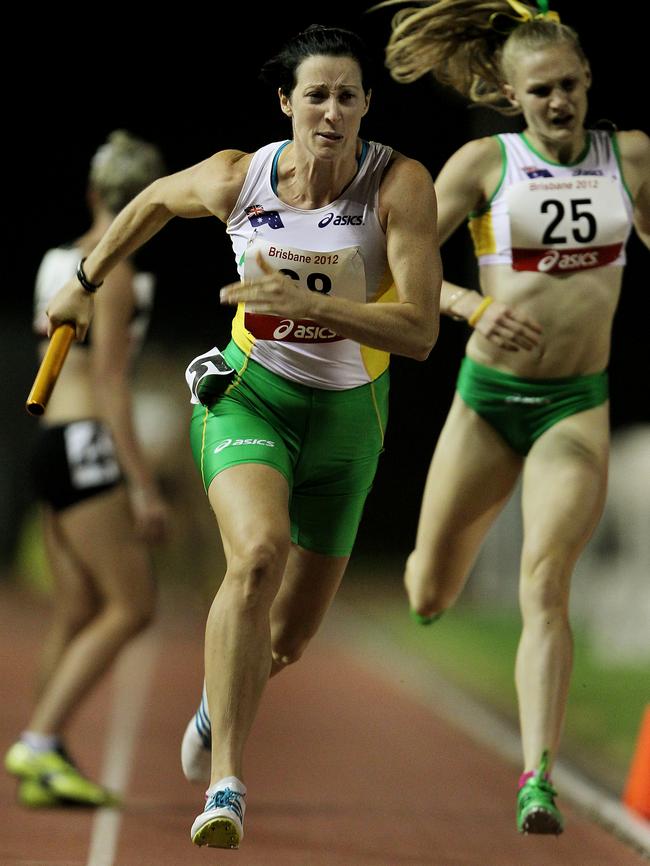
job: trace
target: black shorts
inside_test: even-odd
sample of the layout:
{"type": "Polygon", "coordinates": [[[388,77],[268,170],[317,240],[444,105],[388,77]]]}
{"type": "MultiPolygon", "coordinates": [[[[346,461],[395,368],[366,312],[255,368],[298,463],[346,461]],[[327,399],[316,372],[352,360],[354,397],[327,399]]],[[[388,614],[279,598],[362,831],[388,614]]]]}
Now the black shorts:
{"type": "Polygon", "coordinates": [[[85,419],[64,424],[40,427],[32,453],[31,466],[32,486],[37,497],[58,511],[69,507],[88,498],[113,489],[124,479],[115,452],[114,442],[109,429],[103,422],[92,419],[85,419]]]}

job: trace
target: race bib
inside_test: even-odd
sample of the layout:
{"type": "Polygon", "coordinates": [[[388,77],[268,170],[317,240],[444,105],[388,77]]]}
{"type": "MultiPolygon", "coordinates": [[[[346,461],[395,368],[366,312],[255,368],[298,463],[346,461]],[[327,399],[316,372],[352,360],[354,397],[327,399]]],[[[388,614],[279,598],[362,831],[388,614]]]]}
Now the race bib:
{"type": "Polygon", "coordinates": [[[72,422],[65,428],[64,437],[67,458],[72,486],[78,489],[110,484],[118,480],[121,475],[120,468],[115,455],[112,437],[105,427],[92,420],[72,422]]]}
{"type": "Polygon", "coordinates": [[[629,220],[622,198],[618,181],[615,177],[579,176],[572,177],[531,179],[513,184],[505,194],[510,218],[512,257],[512,267],[516,270],[561,273],[598,268],[614,262],[620,254],[629,230],[629,220]]]}
{"type": "MultiPolygon", "coordinates": [[[[325,252],[305,250],[282,244],[271,244],[261,238],[253,238],[246,251],[244,266],[244,280],[256,279],[264,274],[255,260],[259,252],[271,267],[283,273],[296,283],[296,291],[313,291],[361,302],[366,301],[366,286],[364,262],[358,246],[325,252]]],[[[296,320],[279,316],[258,314],[247,303],[245,313],[244,326],[256,339],[300,343],[330,343],[344,339],[332,330],[309,319],[296,320]]]]}

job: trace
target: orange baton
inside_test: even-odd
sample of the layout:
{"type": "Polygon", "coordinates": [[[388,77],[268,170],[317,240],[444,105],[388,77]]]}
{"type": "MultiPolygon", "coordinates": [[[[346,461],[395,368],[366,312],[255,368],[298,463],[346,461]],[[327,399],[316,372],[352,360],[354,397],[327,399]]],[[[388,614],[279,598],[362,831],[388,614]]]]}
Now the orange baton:
{"type": "Polygon", "coordinates": [[[69,324],[63,324],[57,328],[52,335],[46,352],[40,365],[26,403],[26,411],[33,416],[39,416],[43,415],[49,399],[75,335],[75,329],[69,324]]]}

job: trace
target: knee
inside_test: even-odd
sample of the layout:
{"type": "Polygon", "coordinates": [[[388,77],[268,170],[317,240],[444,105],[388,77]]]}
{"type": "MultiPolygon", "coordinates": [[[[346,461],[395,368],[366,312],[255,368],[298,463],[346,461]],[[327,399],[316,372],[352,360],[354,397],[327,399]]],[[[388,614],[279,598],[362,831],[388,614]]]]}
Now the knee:
{"type": "Polygon", "coordinates": [[[236,551],[231,558],[224,582],[224,588],[231,590],[246,607],[256,604],[259,599],[268,596],[269,604],[273,597],[284,569],[289,550],[289,542],[269,537],[249,543],[236,551]]]}
{"type": "Polygon", "coordinates": [[[568,615],[570,582],[572,569],[572,565],[567,558],[556,554],[547,554],[525,559],[521,577],[520,594],[522,613],[532,615],[536,613],[546,616],[568,615]]]}
{"type": "Polygon", "coordinates": [[[155,617],[156,606],[155,595],[152,591],[151,593],[142,594],[138,599],[114,599],[107,602],[105,609],[106,616],[112,621],[114,629],[120,633],[125,640],[134,637],[150,626],[155,617]]]}
{"type": "Polygon", "coordinates": [[[57,604],[56,609],[55,619],[63,630],[71,637],[79,633],[95,619],[101,610],[101,605],[95,597],[79,595],[76,599],[68,599],[65,603],[57,604]]]}
{"type": "Polygon", "coordinates": [[[430,616],[444,611],[453,605],[458,595],[455,583],[438,579],[437,569],[432,569],[430,565],[422,560],[417,551],[413,551],[408,557],[404,575],[404,582],[409,598],[411,609],[416,613],[423,616],[430,616]]]}
{"type": "Polygon", "coordinates": [[[272,649],[272,667],[271,676],[275,675],[285,668],[299,661],[307,645],[308,641],[302,642],[284,643],[272,649]]]}
{"type": "Polygon", "coordinates": [[[274,672],[299,661],[310,641],[316,632],[316,628],[310,628],[306,623],[302,623],[297,627],[286,624],[279,629],[274,629],[272,635],[272,653],[274,672]]]}

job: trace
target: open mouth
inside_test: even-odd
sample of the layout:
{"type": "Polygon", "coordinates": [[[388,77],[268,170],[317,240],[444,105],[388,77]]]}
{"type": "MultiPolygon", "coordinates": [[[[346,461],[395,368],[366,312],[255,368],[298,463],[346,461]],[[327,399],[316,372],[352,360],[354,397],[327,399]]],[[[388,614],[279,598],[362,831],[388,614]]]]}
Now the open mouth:
{"type": "Polygon", "coordinates": [[[551,119],[551,125],[558,128],[563,128],[568,126],[572,123],[573,119],[573,115],[560,115],[562,116],[557,116],[551,119]]]}

